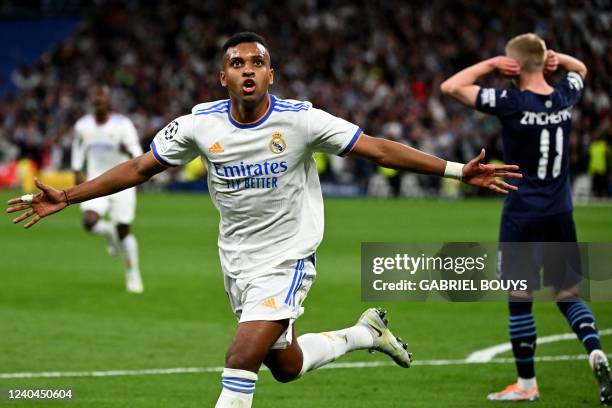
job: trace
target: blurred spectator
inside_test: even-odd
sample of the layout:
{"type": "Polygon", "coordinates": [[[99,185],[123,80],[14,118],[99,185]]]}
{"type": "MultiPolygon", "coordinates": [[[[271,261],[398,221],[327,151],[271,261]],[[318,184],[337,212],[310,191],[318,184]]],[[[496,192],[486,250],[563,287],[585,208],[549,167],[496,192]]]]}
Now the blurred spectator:
{"type": "MultiPolygon", "coordinates": [[[[612,59],[611,29],[612,11],[607,0],[582,1],[546,0],[500,2],[489,0],[406,2],[397,1],[293,0],[284,3],[268,0],[235,3],[206,0],[148,2],[133,0],[129,1],[101,1],[80,5],[84,19],[79,29],[58,48],[45,55],[37,64],[17,70],[11,77],[20,92],[0,102],[0,145],[18,146],[20,157],[30,157],[43,166],[61,167],[67,163],[65,131],[85,109],[86,91],[98,80],[110,86],[116,108],[131,115],[145,146],[164,123],[186,112],[198,102],[227,98],[225,90],[218,85],[219,47],[227,37],[238,31],[250,30],[262,34],[269,43],[276,75],[272,92],[280,97],[310,100],[314,105],[359,124],[368,134],[383,135],[455,161],[468,161],[482,145],[488,149],[488,159],[500,159],[499,124],[483,115],[474,114],[439,95],[439,80],[483,58],[501,54],[507,40],[517,34],[533,30],[545,38],[550,48],[571,53],[584,61],[590,70],[585,95],[575,113],[571,163],[574,173],[587,171],[589,144],[609,124],[612,59]]],[[[333,158],[325,168],[327,179],[367,186],[365,178],[377,173],[368,162],[348,160],[339,165],[333,158]]],[[[424,190],[434,194],[440,186],[439,180],[419,176],[419,182],[424,190]]],[[[492,77],[489,84],[498,84],[505,79],[492,77]]],[[[3,15],[11,15],[5,7],[3,15]]]]}
{"type": "Polygon", "coordinates": [[[592,179],[592,186],[593,192],[596,197],[608,197],[608,177],[609,169],[610,149],[606,140],[603,135],[599,135],[589,146],[589,160],[588,171],[592,179]]]}

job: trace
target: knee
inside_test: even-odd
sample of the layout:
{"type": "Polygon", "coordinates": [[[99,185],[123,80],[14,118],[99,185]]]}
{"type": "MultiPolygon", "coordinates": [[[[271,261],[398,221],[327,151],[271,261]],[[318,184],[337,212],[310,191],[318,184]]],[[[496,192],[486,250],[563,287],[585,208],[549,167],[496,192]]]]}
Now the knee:
{"type": "Polygon", "coordinates": [[[563,289],[553,288],[553,294],[557,303],[562,302],[575,302],[579,300],[578,290],[577,287],[570,287],[572,288],[563,289]]]}
{"type": "Polygon", "coordinates": [[[99,216],[95,213],[91,212],[86,212],[83,214],[82,221],[83,226],[87,231],[91,232],[94,227],[99,220],[99,216]]]}
{"type": "Polygon", "coordinates": [[[120,240],[122,240],[128,236],[130,232],[130,225],[128,224],[118,224],[117,227],[117,234],[120,240]]]}
{"type": "Polygon", "coordinates": [[[226,353],[225,368],[230,368],[244,370],[248,371],[257,372],[262,361],[257,361],[256,357],[244,352],[237,352],[230,350],[226,353]]]}
{"type": "Polygon", "coordinates": [[[292,359],[287,358],[283,359],[274,359],[276,360],[268,359],[265,362],[266,366],[269,368],[275,380],[281,383],[287,383],[295,380],[299,378],[301,373],[303,363],[303,359],[292,359]]]}
{"type": "Polygon", "coordinates": [[[519,290],[513,290],[509,292],[509,297],[511,301],[522,301],[531,300],[533,294],[529,291],[519,290]]]}

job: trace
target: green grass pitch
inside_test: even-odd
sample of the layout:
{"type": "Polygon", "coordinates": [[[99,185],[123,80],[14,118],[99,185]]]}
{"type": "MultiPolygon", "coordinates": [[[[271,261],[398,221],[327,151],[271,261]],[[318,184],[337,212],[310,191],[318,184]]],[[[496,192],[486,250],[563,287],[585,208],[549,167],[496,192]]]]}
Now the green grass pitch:
{"type": "MultiPolygon", "coordinates": [[[[12,225],[8,214],[0,224],[0,373],[59,371],[126,370],[181,367],[220,367],[235,325],[222,285],[216,245],[218,217],[207,195],[141,194],[134,229],[140,245],[141,265],[146,291],[138,297],[125,292],[121,260],[107,256],[102,238],[88,236],[80,227],[78,208],[73,207],[42,222],[29,232],[12,225]]],[[[360,303],[359,251],[361,241],[496,241],[501,200],[436,201],[382,200],[327,200],[326,205],[326,235],[318,253],[318,278],[305,304],[306,312],[297,325],[299,333],[334,329],[350,325],[369,304],[360,303]]],[[[500,389],[515,379],[513,364],[483,364],[477,365],[415,366],[407,370],[389,366],[373,368],[319,370],[291,384],[277,384],[267,371],[260,374],[254,406],[279,408],[348,407],[484,407],[496,405],[485,401],[486,393],[500,389]]],[[[507,341],[505,303],[449,304],[386,303],[393,330],[408,340],[416,360],[461,359],[476,350],[507,341]]],[[[76,397],[67,407],[213,407],[220,389],[219,373],[186,374],[38,379],[0,379],[0,388],[72,388],[76,397]]],[[[585,361],[539,362],[536,367],[542,400],[538,407],[598,407],[596,385],[585,361]]],[[[578,207],[575,214],[580,241],[612,242],[612,206],[578,207]]],[[[569,331],[555,304],[535,304],[535,315],[540,337],[569,331]]],[[[584,352],[577,340],[538,345],[538,355],[576,355],[584,352]]],[[[592,307],[601,329],[612,327],[612,303],[592,303],[592,307]]],[[[339,362],[387,361],[385,356],[354,351],[339,362]]],[[[45,404],[20,402],[15,407],[63,406],[60,402],[45,404]]],[[[612,335],[601,337],[606,350],[612,350],[612,335]]],[[[0,193],[2,201],[14,194],[0,193]]],[[[0,401],[0,407],[13,405],[0,401]]]]}

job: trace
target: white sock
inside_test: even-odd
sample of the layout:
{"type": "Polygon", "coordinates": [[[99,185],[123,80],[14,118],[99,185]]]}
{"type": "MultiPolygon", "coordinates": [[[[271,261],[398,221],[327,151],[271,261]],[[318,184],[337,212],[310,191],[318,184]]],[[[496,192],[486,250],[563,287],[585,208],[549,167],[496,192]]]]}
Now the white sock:
{"type": "Polygon", "coordinates": [[[316,333],[310,333],[302,335],[298,338],[298,342],[303,354],[303,365],[299,376],[334,361],[348,352],[359,349],[364,349],[372,347],[374,343],[374,339],[372,334],[365,326],[357,325],[348,328],[332,332],[316,333]]]}
{"type": "Polygon", "coordinates": [[[257,374],[249,371],[236,369],[224,368],[222,375],[222,382],[223,388],[216,404],[214,408],[251,408],[254,393],[256,388],[257,374]]]}
{"type": "Polygon", "coordinates": [[[128,269],[128,273],[139,273],[138,245],[137,241],[133,235],[129,234],[120,242],[124,259],[125,259],[128,269]]]}
{"type": "Polygon", "coordinates": [[[536,377],[534,377],[527,379],[519,377],[518,378],[517,383],[520,389],[528,391],[533,387],[537,387],[537,384],[536,377]]]}

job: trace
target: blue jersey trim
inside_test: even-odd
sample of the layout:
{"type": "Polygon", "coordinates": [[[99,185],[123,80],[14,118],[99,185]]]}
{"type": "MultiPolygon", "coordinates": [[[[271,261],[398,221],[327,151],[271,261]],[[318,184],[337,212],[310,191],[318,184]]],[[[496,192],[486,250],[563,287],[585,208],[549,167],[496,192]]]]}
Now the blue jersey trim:
{"type": "Polygon", "coordinates": [[[343,156],[350,152],[354,145],[362,134],[362,129],[358,128],[354,135],[349,143],[339,155],[339,156],[343,156]]]}
{"type": "Polygon", "coordinates": [[[236,127],[242,129],[247,129],[256,127],[260,125],[265,122],[274,110],[276,99],[274,95],[270,95],[270,105],[267,111],[263,117],[252,123],[242,124],[234,120],[231,114],[231,100],[229,101],[228,106],[229,108],[227,114],[230,123],[236,127]]]}
{"type": "Polygon", "coordinates": [[[308,108],[308,104],[304,102],[293,103],[285,100],[277,99],[276,104],[279,107],[297,108],[301,108],[304,107],[308,108]]]}
{"type": "Polygon", "coordinates": [[[156,160],[161,164],[167,167],[177,167],[177,165],[174,165],[168,162],[161,157],[157,151],[157,149],[154,141],[152,141],[150,147],[151,145],[151,150],[156,160]]]}
{"type": "Polygon", "coordinates": [[[217,113],[226,113],[229,111],[226,107],[222,107],[214,110],[204,111],[195,113],[194,115],[207,115],[217,113]]]}
{"type": "Polygon", "coordinates": [[[199,109],[196,113],[204,112],[219,108],[229,106],[229,100],[224,100],[220,102],[206,108],[199,109]]]}
{"type": "Polygon", "coordinates": [[[300,108],[289,108],[281,107],[283,108],[276,107],[274,110],[274,111],[279,112],[288,112],[286,111],[293,112],[306,111],[310,108],[306,107],[300,108]]]}

